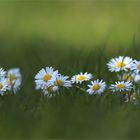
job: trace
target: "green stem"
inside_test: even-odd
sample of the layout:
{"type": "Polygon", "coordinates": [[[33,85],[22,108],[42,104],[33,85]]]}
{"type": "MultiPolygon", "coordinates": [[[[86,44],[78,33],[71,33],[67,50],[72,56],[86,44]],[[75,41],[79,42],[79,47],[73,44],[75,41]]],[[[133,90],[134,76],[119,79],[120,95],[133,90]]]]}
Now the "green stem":
{"type": "Polygon", "coordinates": [[[80,89],[80,90],[85,92],[86,90],[85,89],[78,86],[75,87],[79,89],[80,89]]]}
{"type": "Polygon", "coordinates": [[[130,93],[128,93],[128,99],[130,102],[130,93]]]}

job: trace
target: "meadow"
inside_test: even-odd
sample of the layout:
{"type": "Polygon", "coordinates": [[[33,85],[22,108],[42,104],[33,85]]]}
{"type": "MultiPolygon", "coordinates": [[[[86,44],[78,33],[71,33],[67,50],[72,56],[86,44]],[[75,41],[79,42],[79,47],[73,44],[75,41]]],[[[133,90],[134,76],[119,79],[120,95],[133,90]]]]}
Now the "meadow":
{"type": "Polygon", "coordinates": [[[52,66],[63,74],[70,76],[72,76],[82,71],[91,73],[97,78],[101,78],[108,82],[116,80],[113,74],[108,71],[106,64],[112,57],[120,56],[120,55],[133,57],[134,58],[140,60],[139,25],[140,21],[138,17],[138,13],[140,4],[138,1],[121,1],[119,2],[115,1],[107,2],[103,1],[85,2],[74,1],[64,2],[60,1],[56,2],[14,2],[1,2],[0,16],[1,20],[0,29],[0,65],[6,69],[13,67],[20,67],[23,75],[23,82],[20,91],[18,91],[16,95],[10,95],[0,96],[0,139],[107,139],[139,139],[140,137],[139,131],[140,125],[140,104],[136,105],[129,103],[121,103],[115,95],[110,92],[110,96],[104,97],[89,95],[75,88],[70,88],[72,90],[64,89],[61,94],[56,96],[51,99],[43,95],[41,91],[36,91],[35,88],[34,77],[39,70],[47,66],[52,66]]]}

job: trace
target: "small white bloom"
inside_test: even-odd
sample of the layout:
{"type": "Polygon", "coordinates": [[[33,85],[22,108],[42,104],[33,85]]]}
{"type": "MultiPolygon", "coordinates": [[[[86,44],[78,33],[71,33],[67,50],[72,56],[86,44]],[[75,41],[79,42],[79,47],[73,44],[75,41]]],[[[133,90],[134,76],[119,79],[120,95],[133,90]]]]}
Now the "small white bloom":
{"type": "Polygon", "coordinates": [[[87,81],[88,81],[93,78],[92,74],[89,73],[89,75],[87,72],[83,74],[82,71],[81,73],[72,77],[72,80],[71,78],[72,83],[77,83],[75,84],[80,83],[81,85],[82,82],[87,81]]]}
{"type": "Polygon", "coordinates": [[[88,85],[89,89],[86,91],[90,94],[100,94],[104,92],[106,87],[106,83],[104,82],[102,81],[104,80],[98,80],[100,79],[93,81],[91,81],[91,85],[88,85]]]}
{"type": "Polygon", "coordinates": [[[127,82],[123,81],[118,81],[117,83],[116,81],[114,85],[113,83],[110,87],[110,90],[113,92],[117,92],[130,91],[133,87],[132,86],[132,82],[128,81],[127,82]]]}
{"type": "Polygon", "coordinates": [[[45,85],[47,86],[42,89],[44,94],[44,95],[51,96],[49,97],[54,96],[56,95],[55,92],[59,90],[59,87],[57,86],[49,85],[45,85]]]}
{"type": "Polygon", "coordinates": [[[67,79],[70,78],[68,76],[64,76],[60,74],[59,75],[53,78],[52,77],[52,81],[51,79],[49,83],[52,85],[60,87],[71,87],[72,85],[71,86],[71,81],[67,79]]]}
{"type": "Polygon", "coordinates": [[[2,68],[0,68],[0,79],[5,77],[6,75],[6,71],[2,68]]]}
{"type": "Polygon", "coordinates": [[[55,70],[51,67],[46,67],[46,69],[42,68],[44,69],[41,69],[35,77],[36,89],[42,89],[42,88],[45,84],[45,87],[47,83],[55,77],[57,77],[58,73],[58,71],[53,71],[55,70]]]}
{"type": "Polygon", "coordinates": [[[137,74],[140,72],[140,61],[135,61],[137,60],[133,61],[131,68],[132,71],[137,74]]]}
{"type": "Polygon", "coordinates": [[[135,75],[134,80],[134,82],[139,83],[140,83],[140,74],[136,74],[138,75],[135,75]]]}
{"type": "Polygon", "coordinates": [[[124,71],[128,71],[130,69],[133,62],[133,59],[129,57],[118,56],[120,57],[113,58],[108,62],[110,63],[107,63],[109,70],[109,71],[114,72],[124,71]]]}
{"type": "Polygon", "coordinates": [[[134,81],[135,73],[123,73],[122,75],[118,74],[117,76],[120,81],[134,81]]]}
{"type": "Polygon", "coordinates": [[[20,87],[22,82],[22,76],[19,68],[12,68],[14,69],[9,69],[7,73],[7,77],[9,88],[9,90],[13,90],[14,93],[18,92],[16,91],[19,90],[20,87]]]}
{"type": "Polygon", "coordinates": [[[0,80],[0,95],[2,95],[3,97],[4,93],[8,90],[8,84],[7,79],[3,78],[0,80]]]}

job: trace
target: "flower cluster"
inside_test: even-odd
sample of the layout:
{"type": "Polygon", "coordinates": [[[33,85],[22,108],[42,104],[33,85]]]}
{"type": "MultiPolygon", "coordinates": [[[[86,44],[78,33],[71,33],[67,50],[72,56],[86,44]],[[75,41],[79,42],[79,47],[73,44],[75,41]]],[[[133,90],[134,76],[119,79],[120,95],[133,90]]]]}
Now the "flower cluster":
{"type": "Polygon", "coordinates": [[[19,68],[16,68],[10,69],[7,71],[6,71],[2,68],[0,68],[0,95],[3,95],[9,92],[13,93],[15,94],[20,87],[22,82],[22,78],[21,73],[19,68]]]}
{"type": "MultiPolygon", "coordinates": [[[[81,89],[83,88],[78,85],[79,84],[85,84],[85,82],[86,82],[91,82],[88,84],[86,83],[87,87],[87,88],[86,92],[91,95],[92,94],[101,94],[105,91],[106,85],[106,83],[102,80],[96,79],[98,80],[91,80],[94,78],[92,74],[90,73],[84,73],[80,72],[82,73],[75,75],[71,78],[72,83],[77,85],[75,86],[80,89],[81,89]]],[[[83,90],[85,90],[84,88],[83,90]]]]}
{"type": "Polygon", "coordinates": [[[61,91],[60,90],[62,87],[69,88],[75,85],[77,88],[85,90],[83,88],[78,85],[81,85],[85,82],[91,81],[91,84],[87,85],[88,89],[87,88],[87,93],[92,94],[99,94],[103,93],[106,87],[105,81],[104,83],[103,80],[99,80],[99,79],[92,81],[91,80],[93,77],[93,75],[89,73],[82,73],[72,76],[71,80],[68,76],[61,75],[60,72],[59,74],[57,69],[56,71],[51,67],[46,67],[45,69],[41,69],[35,77],[35,82],[37,91],[38,90],[42,90],[45,95],[51,96],[56,95],[57,91],[61,91]]]}
{"type": "Polygon", "coordinates": [[[58,70],[54,71],[55,70],[51,67],[46,67],[45,69],[41,69],[35,77],[36,88],[37,90],[41,89],[45,95],[51,96],[55,95],[58,90],[59,92],[61,88],[64,87],[68,88],[72,86],[71,81],[70,81],[68,76],[60,75],[62,74],[58,73],[58,70]]]}
{"type": "Polygon", "coordinates": [[[126,100],[127,101],[136,101],[139,95],[140,83],[140,61],[138,61],[126,56],[127,57],[120,56],[115,58],[114,58],[109,61],[109,63],[107,63],[109,70],[109,71],[114,72],[117,74],[118,81],[117,81],[113,84],[110,86],[110,90],[113,92],[119,93],[123,95],[123,96],[126,100]]]}
{"type": "Polygon", "coordinates": [[[90,73],[85,72],[87,73],[80,72],[80,73],[75,75],[70,78],[67,76],[62,75],[57,71],[59,70],[55,70],[51,67],[48,67],[41,69],[35,77],[36,89],[39,90],[41,89],[45,95],[47,95],[52,96],[57,94],[55,93],[60,93],[61,89],[64,87],[66,88],[75,87],[81,90],[86,92],[87,94],[94,95],[102,95],[105,91],[105,90],[109,91],[105,93],[111,94],[109,93],[115,93],[123,96],[126,100],[136,99],[136,96],[140,94],[138,93],[140,89],[139,87],[140,83],[140,61],[135,60],[129,57],[118,56],[120,57],[112,58],[107,64],[108,68],[110,72],[114,73],[116,76],[116,81],[115,81],[107,86],[106,81],[105,83],[103,79],[95,79],[95,77],[90,73]]]}
{"type": "Polygon", "coordinates": [[[112,59],[111,59],[109,63],[107,64],[110,71],[113,72],[117,72],[118,76],[117,74],[119,80],[122,82],[117,84],[126,84],[124,87],[126,87],[126,89],[132,87],[133,84],[136,83],[140,82],[140,61],[135,60],[131,59],[133,58],[127,57],[120,56],[120,57],[112,59]],[[128,81],[126,82],[124,83],[124,81],[128,81]]]}

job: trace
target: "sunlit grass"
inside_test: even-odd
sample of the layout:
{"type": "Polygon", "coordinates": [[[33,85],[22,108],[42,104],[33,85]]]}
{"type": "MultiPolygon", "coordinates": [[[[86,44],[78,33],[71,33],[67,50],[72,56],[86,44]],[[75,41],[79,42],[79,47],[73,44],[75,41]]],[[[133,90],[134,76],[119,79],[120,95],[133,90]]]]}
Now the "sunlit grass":
{"type": "Polygon", "coordinates": [[[100,0],[102,1],[61,1],[57,1],[31,2],[26,1],[26,2],[21,1],[13,2],[1,2],[0,16],[1,22],[0,28],[1,36],[5,35],[8,38],[17,39],[24,39],[22,38],[29,39],[39,37],[44,37],[45,39],[49,39],[55,42],[63,43],[71,45],[81,46],[81,45],[85,47],[87,45],[90,47],[96,46],[106,42],[107,45],[115,47],[123,46],[127,46],[131,43],[131,39],[134,35],[137,39],[140,37],[139,30],[140,32],[139,23],[140,25],[139,11],[140,1],[132,1],[106,1],[100,0]]]}

